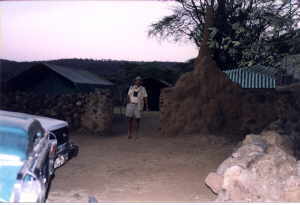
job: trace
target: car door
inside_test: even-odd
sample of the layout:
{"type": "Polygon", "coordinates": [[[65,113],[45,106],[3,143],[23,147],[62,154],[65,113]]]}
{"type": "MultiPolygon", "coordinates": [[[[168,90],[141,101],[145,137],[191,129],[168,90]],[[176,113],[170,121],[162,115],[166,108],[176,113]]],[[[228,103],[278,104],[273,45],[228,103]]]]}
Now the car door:
{"type": "Polygon", "coordinates": [[[29,135],[31,139],[32,145],[31,144],[32,150],[32,156],[35,160],[32,172],[34,173],[41,185],[41,195],[40,197],[42,201],[45,199],[47,191],[51,178],[54,173],[54,164],[55,156],[56,150],[55,152],[57,142],[55,138],[51,137],[47,131],[41,125],[37,120],[29,127],[29,135]]]}

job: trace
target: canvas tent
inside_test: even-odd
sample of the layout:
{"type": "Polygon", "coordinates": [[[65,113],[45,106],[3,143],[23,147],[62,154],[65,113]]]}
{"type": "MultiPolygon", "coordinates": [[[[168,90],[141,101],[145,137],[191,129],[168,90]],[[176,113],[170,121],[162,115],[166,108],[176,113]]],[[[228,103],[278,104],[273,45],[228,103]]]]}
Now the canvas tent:
{"type": "Polygon", "coordinates": [[[16,76],[12,78],[8,81],[8,91],[18,91],[33,92],[37,94],[47,94],[51,95],[71,93],[84,92],[89,92],[94,90],[97,88],[106,88],[111,89],[114,85],[113,83],[107,80],[85,70],[78,69],[61,66],[45,63],[41,63],[34,65],[30,68],[16,76]]]}

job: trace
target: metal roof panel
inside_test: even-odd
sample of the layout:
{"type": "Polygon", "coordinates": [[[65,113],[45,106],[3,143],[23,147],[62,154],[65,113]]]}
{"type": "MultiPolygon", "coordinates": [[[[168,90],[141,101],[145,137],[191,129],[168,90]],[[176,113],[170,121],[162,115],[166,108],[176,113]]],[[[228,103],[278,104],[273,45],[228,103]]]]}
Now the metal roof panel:
{"type": "Polygon", "coordinates": [[[96,75],[85,70],[76,69],[76,70],[64,66],[60,66],[46,63],[43,63],[52,70],[66,78],[75,83],[84,84],[89,84],[100,85],[111,86],[115,85],[113,83],[107,80],[96,75]]]}
{"type": "Polygon", "coordinates": [[[223,71],[228,77],[229,79],[238,84],[243,88],[275,88],[275,79],[268,75],[261,73],[248,69],[234,69],[230,70],[223,71]]]}

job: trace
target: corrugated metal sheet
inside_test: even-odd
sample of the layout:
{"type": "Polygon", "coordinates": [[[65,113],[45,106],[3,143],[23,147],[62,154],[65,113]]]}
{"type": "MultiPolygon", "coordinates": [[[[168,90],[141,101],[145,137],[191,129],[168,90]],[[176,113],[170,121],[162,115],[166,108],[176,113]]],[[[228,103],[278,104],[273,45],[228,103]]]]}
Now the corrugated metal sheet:
{"type": "Polygon", "coordinates": [[[87,71],[78,69],[73,69],[62,66],[53,65],[53,64],[44,63],[44,65],[45,65],[54,71],[66,78],[75,83],[84,84],[104,85],[105,86],[112,86],[115,85],[111,82],[98,76],[91,73],[87,71]]]}
{"type": "Polygon", "coordinates": [[[263,74],[256,71],[253,71],[249,69],[234,69],[232,70],[227,70],[223,72],[228,76],[229,80],[230,79],[234,82],[238,84],[243,88],[275,88],[276,84],[276,81],[272,76],[263,74]]]}

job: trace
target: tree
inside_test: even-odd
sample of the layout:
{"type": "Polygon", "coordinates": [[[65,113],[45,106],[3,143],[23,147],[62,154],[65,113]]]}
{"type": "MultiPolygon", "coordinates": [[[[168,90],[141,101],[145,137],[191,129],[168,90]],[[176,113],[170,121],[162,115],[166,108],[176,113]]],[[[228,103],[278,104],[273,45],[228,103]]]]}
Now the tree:
{"type": "Polygon", "coordinates": [[[278,52],[278,44],[275,44],[282,34],[292,32],[296,28],[299,21],[300,10],[298,0],[204,0],[174,0],[178,4],[173,9],[173,14],[165,17],[159,21],[152,24],[148,34],[163,39],[170,38],[176,41],[187,39],[193,41],[200,49],[200,43],[203,37],[204,16],[208,7],[213,8],[214,12],[215,23],[214,27],[210,28],[210,36],[209,45],[212,50],[213,57],[221,69],[233,68],[237,66],[247,66],[255,63],[272,64],[283,55],[278,52]]]}

